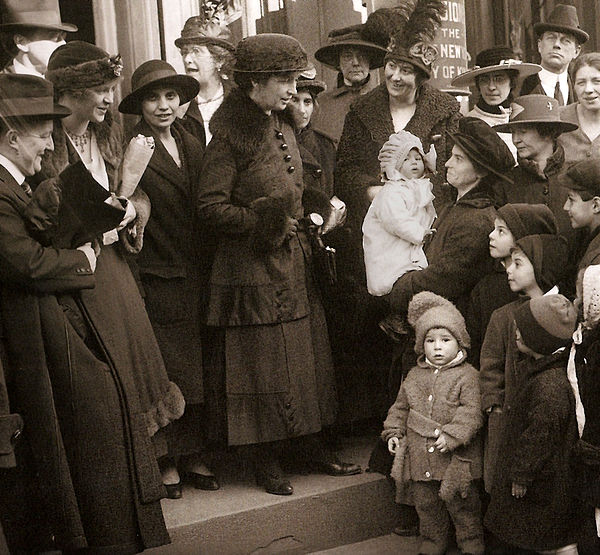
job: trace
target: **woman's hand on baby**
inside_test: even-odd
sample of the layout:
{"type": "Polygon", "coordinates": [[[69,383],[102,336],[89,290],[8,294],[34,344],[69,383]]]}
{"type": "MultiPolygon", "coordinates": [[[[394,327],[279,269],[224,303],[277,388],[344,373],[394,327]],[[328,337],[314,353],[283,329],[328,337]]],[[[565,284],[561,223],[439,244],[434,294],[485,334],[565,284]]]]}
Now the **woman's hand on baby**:
{"type": "Polygon", "coordinates": [[[446,438],[444,434],[441,434],[437,439],[434,444],[437,449],[442,453],[445,453],[449,451],[449,449],[446,438]]]}
{"type": "Polygon", "coordinates": [[[399,446],[400,441],[398,437],[392,437],[388,439],[388,449],[391,454],[395,454],[399,446]]]}

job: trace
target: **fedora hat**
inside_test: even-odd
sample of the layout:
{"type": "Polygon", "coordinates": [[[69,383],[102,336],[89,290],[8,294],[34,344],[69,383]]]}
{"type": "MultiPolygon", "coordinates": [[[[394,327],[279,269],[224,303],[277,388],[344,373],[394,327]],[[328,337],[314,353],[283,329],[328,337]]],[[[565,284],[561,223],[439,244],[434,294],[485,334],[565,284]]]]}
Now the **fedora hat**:
{"type": "Polygon", "coordinates": [[[383,62],[386,52],[386,48],[367,40],[361,34],[364,28],[363,24],[359,24],[343,28],[330,31],[328,35],[328,41],[326,45],[318,49],[315,53],[315,59],[334,70],[340,71],[339,59],[341,52],[344,48],[352,48],[357,49],[362,52],[368,57],[370,69],[375,69],[383,66],[383,62]]]}
{"type": "Polygon", "coordinates": [[[188,19],[184,25],[181,36],[174,41],[176,46],[180,48],[186,45],[214,45],[222,47],[232,52],[236,49],[232,41],[232,35],[228,27],[217,20],[208,20],[202,16],[193,16],[188,19]]]}
{"type": "Polygon", "coordinates": [[[5,73],[0,75],[0,117],[13,119],[20,118],[33,118],[42,120],[63,118],[71,114],[71,110],[54,102],[54,88],[51,82],[40,77],[30,75],[5,73]]]}
{"type": "Polygon", "coordinates": [[[545,31],[555,31],[573,35],[580,44],[584,43],[589,39],[589,35],[580,28],[576,7],[572,5],[562,4],[557,4],[550,14],[547,21],[535,23],[533,27],[536,34],[539,38],[545,31]]]}
{"type": "Polygon", "coordinates": [[[545,95],[533,94],[519,97],[514,100],[511,105],[511,112],[508,123],[493,126],[496,132],[511,132],[514,127],[520,124],[539,124],[537,123],[551,124],[557,127],[561,133],[572,131],[579,127],[577,124],[561,120],[559,110],[559,105],[556,99],[545,95]]]}
{"type": "Polygon", "coordinates": [[[132,90],[120,103],[118,108],[121,113],[138,115],[142,113],[141,107],[144,97],[152,90],[158,88],[167,88],[171,87],[176,90],[179,96],[180,105],[188,102],[198,94],[199,84],[193,77],[177,74],[174,68],[168,63],[162,60],[150,60],[140,65],[134,72],[131,79],[132,90]]]}
{"type": "Polygon", "coordinates": [[[515,165],[514,157],[504,141],[499,137],[497,132],[484,121],[474,117],[464,117],[459,120],[458,131],[454,133],[447,132],[453,142],[461,148],[473,162],[508,182],[513,182],[505,174],[515,165]]]}
{"type": "Polygon", "coordinates": [[[524,63],[517,59],[511,49],[505,46],[496,46],[481,51],[477,54],[474,67],[458,76],[452,80],[451,85],[457,87],[468,85],[474,85],[478,76],[488,73],[500,71],[513,71],[517,73],[519,80],[537,73],[543,68],[540,65],[531,63],[524,63]]]}
{"type": "Polygon", "coordinates": [[[59,4],[58,0],[3,0],[0,9],[1,20],[0,31],[7,32],[21,30],[27,28],[37,28],[70,32],[77,32],[78,26],[69,23],[65,23],[61,21],[59,4]]]}

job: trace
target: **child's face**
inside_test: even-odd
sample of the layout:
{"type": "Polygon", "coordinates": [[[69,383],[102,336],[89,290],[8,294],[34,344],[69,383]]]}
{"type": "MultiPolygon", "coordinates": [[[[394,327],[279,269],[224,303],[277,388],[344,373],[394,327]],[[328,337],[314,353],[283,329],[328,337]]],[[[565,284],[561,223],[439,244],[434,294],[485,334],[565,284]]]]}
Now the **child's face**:
{"type": "Polygon", "coordinates": [[[510,256],[510,251],[515,245],[515,240],[505,221],[500,218],[495,218],[493,231],[489,235],[489,249],[491,257],[497,259],[504,259],[510,256]]]}
{"type": "Polygon", "coordinates": [[[401,174],[408,179],[422,178],[425,168],[423,159],[417,149],[411,149],[408,154],[406,159],[402,163],[398,169],[401,174]]]}
{"type": "Polygon", "coordinates": [[[525,292],[537,285],[533,265],[521,249],[516,249],[511,252],[511,259],[506,268],[509,286],[512,292],[525,292]]]}
{"type": "Polygon", "coordinates": [[[593,223],[595,214],[594,209],[594,199],[583,201],[578,191],[568,189],[567,199],[564,204],[563,208],[569,215],[571,226],[576,229],[579,228],[591,228],[593,223]]]}
{"type": "Polygon", "coordinates": [[[454,360],[458,353],[460,348],[456,339],[446,328],[432,328],[426,334],[424,340],[424,351],[425,355],[429,361],[439,366],[442,366],[454,360]]]}
{"type": "Polygon", "coordinates": [[[517,349],[522,353],[526,355],[536,357],[537,354],[524,344],[520,331],[517,327],[516,329],[515,338],[517,349]]]}

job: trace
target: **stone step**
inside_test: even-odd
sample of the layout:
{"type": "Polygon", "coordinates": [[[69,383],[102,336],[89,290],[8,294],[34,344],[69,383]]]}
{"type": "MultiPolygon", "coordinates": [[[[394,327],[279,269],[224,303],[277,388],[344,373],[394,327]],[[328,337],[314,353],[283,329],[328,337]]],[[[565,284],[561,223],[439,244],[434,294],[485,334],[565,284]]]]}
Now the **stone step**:
{"type": "MultiPolygon", "coordinates": [[[[268,494],[254,484],[252,477],[239,460],[228,460],[219,476],[222,488],[215,492],[199,491],[185,485],[181,500],[163,500],[163,510],[172,541],[171,545],[147,551],[146,553],[160,555],[207,554],[232,555],[243,554],[310,553],[389,534],[397,522],[397,512],[392,487],[388,479],[377,473],[363,473],[355,476],[341,477],[314,474],[289,476],[294,488],[293,496],[276,496],[268,494]]],[[[344,439],[340,459],[360,463],[365,470],[376,436],[372,435],[344,439]]]]}

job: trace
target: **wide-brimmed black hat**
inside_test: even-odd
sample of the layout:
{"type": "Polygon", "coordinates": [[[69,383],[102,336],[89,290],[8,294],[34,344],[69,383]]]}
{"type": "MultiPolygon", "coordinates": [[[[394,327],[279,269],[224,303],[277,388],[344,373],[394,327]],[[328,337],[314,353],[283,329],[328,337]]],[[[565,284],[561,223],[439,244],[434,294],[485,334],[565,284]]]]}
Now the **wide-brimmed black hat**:
{"type": "Polygon", "coordinates": [[[65,23],[61,21],[60,9],[58,0],[3,0],[0,6],[0,14],[1,18],[0,31],[6,32],[17,31],[29,28],[37,28],[70,32],[77,32],[78,26],[69,23],[65,23]]]}
{"type": "Polygon", "coordinates": [[[555,31],[573,35],[580,44],[587,42],[589,38],[588,34],[580,28],[576,7],[572,5],[562,4],[557,4],[550,14],[546,22],[537,22],[533,27],[535,32],[538,37],[547,31],[555,31]]]}
{"type": "Polygon", "coordinates": [[[235,51],[235,60],[234,71],[240,73],[272,73],[296,71],[302,72],[310,68],[306,52],[298,40],[288,35],[275,33],[264,33],[242,39],[238,44],[235,51]]]}
{"type": "Polygon", "coordinates": [[[0,74],[0,119],[8,118],[12,119],[23,118],[34,118],[42,120],[63,118],[71,114],[71,110],[54,102],[54,89],[51,82],[40,77],[22,74],[7,74],[0,74]]]}
{"type": "Polygon", "coordinates": [[[512,182],[505,174],[515,165],[514,157],[504,141],[499,137],[497,132],[484,121],[474,117],[463,117],[459,121],[458,131],[454,133],[447,132],[450,137],[467,155],[472,161],[504,180],[512,182]]]}
{"type": "Polygon", "coordinates": [[[140,65],[134,72],[131,79],[132,91],[121,102],[118,108],[121,113],[138,115],[142,112],[141,107],[143,99],[151,90],[159,88],[172,88],[176,90],[179,96],[180,104],[188,102],[199,93],[199,84],[197,80],[190,76],[178,74],[170,64],[162,60],[150,60],[140,65]]]}
{"type": "Polygon", "coordinates": [[[579,127],[577,124],[561,120],[558,101],[554,98],[539,94],[537,95],[526,95],[516,98],[511,105],[511,112],[508,123],[495,125],[493,129],[497,132],[511,132],[514,127],[520,124],[537,124],[542,123],[552,125],[562,133],[572,131],[579,127]]]}
{"type": "Polygon", "coordinates": [[[363,25],[359,24],[329,31],[327,44],[318,49],[315,53],[315,59],[333,69],[338,71],[340,70],[339,59],[341,53],[344,48],[351,48],[356,49],[364,53],[368,57],[370,69],[382,67],[386,51],[384,47],[369,41],[362,37],[363,25]]]}
{"type": "Polygon", "coordinates": [[[179,48],[186,45],[214,45],[219,46],[233,52],[235,48],[233,41],[231,32],[227,26],[216,20],[208,20],[202,16],[193,16],[188,19],[185,24],[180,37],[175,40],[175,45],[179,48]]]}
{"type": "Polygon", "coordinates": [[[480,51],[476,57],[474,67],[458,76],[451,81],[451,85],[457,87],[468,85],[474,85],[478,76],[488,73],[511,70],[518,74],[518,78],[522,79],[531,75],[538,73],[542,68],[539,64],[525,63],[517,59],[513,51],[509,48],[505,46],[496,46],[480,51]]]}

